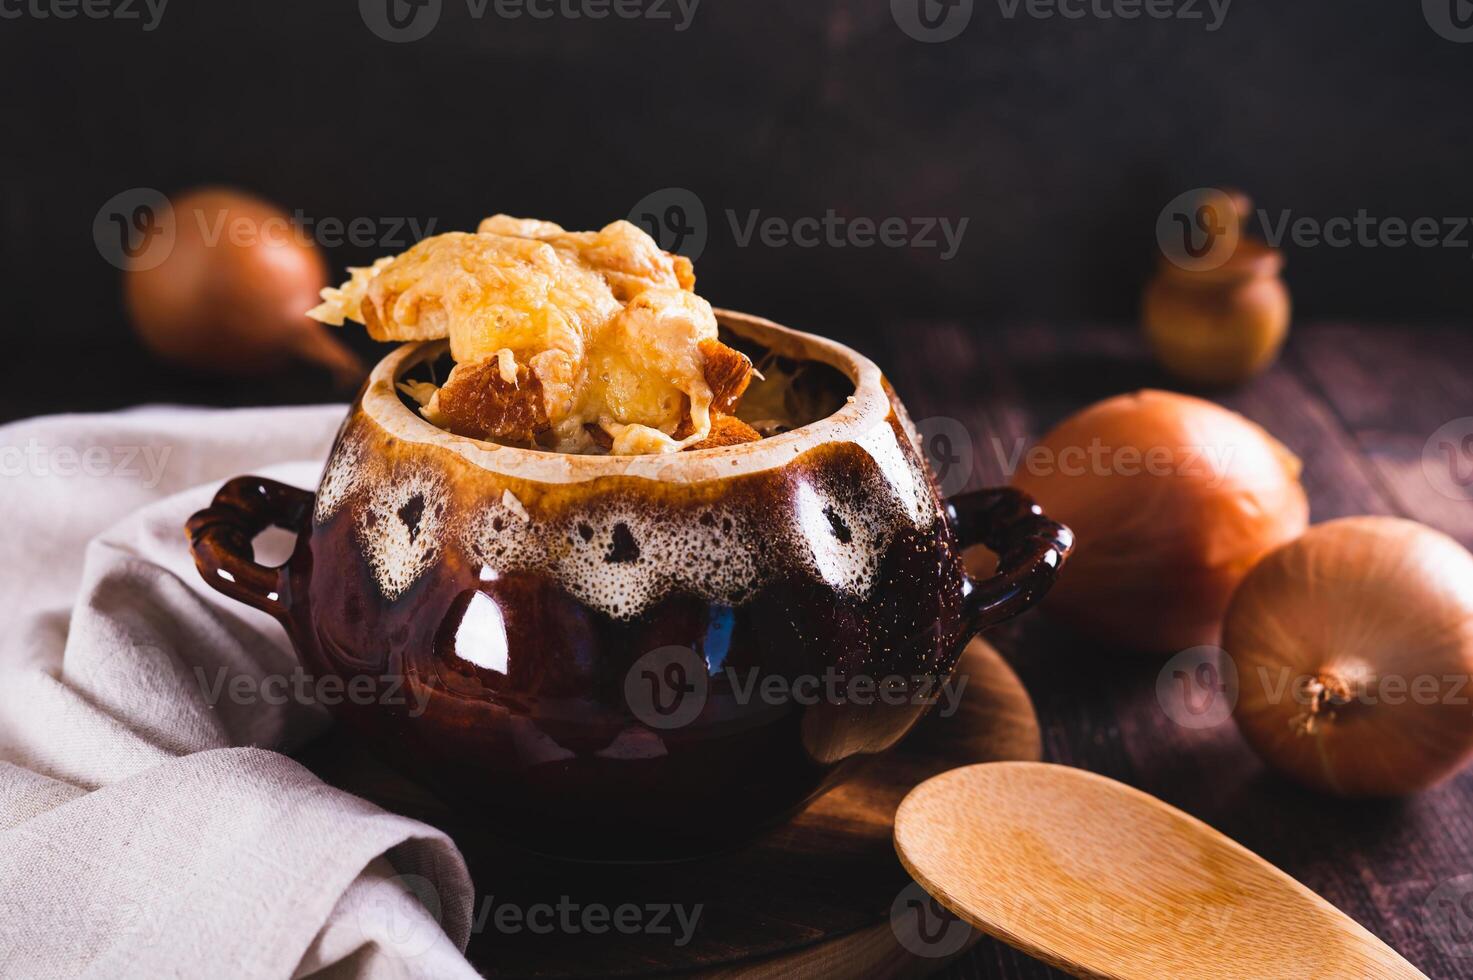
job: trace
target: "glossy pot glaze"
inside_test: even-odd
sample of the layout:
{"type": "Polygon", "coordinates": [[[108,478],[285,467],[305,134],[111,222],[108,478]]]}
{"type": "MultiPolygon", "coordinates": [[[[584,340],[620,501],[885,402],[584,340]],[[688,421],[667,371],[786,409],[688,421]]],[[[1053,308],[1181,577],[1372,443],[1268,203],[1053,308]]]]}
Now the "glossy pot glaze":
{"type": "Polygon", "coordinates": [[[1288,334],[1291,316],[1291,299],[1281,276],[1283,253],[1259,241],[1241,237],[1232,257],[1220,267],[1205,270],[1187,269],[1165,259],[1144,294],[1142,313],[1146,336],[1158,361],[1173,375],[1194,384],[1209,386],[1238,385],[1266,369],[1278,356],[1288,334]]]}
{"type": "Polygon", "coordinates": [[[830,417],[756,443],[666,456],[569,457],[458,438],[425,422],[397,395],[394,382],[444,344],[405,345],[381,361],[347,415],[316,495],[251,476],[235,479],[189,525],[195,559],[209,584],[280,619],[308,671],[342,677],[348,695],[336,713],[365,743],[447,798],[484,815],[487,828],[540,851],[602,859],[663,858],[729,847],[783,819],[838,781],[858,762],[894,745],[926,710],[972,634],[1022,610],[1045,592],[1071,547],[1071,536],[1016,491],[999,488],[941,502],[904,409],[872,363],[840,345],[744,315],[722,312],[723,328],[788,358],[827,363],[853,383],[853,396],[830,417]],[[294,556],[278,570],[251,561],[251,537],[269,523],[299,532],[294,556]],[[997,576],[979,584],[967,578],[959,550],[983,542],[1002,556],[997,576]]]}

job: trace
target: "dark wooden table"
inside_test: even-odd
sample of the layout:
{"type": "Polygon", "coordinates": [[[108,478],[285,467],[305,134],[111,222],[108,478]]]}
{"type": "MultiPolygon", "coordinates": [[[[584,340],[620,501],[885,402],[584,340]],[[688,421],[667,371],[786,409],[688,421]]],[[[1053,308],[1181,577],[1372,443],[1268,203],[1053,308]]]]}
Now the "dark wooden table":
{"type": "MultiPolygon", "coordinates": [[[[1473,771],[1410,800],[1375,802],[1334,800],[1303,790],[1266,772],[1231,724],[1195,731],[1172,722],[1155,697],[1162,660],[1108,647],[1050,621],[1044,609],[988,636],[1023,679],[1040,715],[1045,758],[1109,775],[1184,808],[1281,867],[1372,930],[1433,978],[1473,977],[1473,901],[1443,902],[1439,888],[1456,881],[1473,895],[1473,771]]],[[[1439,494],[1422,470],[1423,449],[1432,433],[1448,421],[1473,416],[1473,331],[1317,324],[1298,326],[1281,361],[1266,374],[1236,391],[1204,393],[1260,423],[1301,457],[1314,522],[1354,514],[1399,514],[1435,526],[1473,547],[1473,503],[1439,494]]],[[[1037,323],[990,329],[967,323],[895,324],[878,343],[857,344],[883,366],[919,424],[937,416],[953,420],[942,428],[969,436],[971,452],[954,453],[971,472],[964,489],[1007,482],[1006,461],[1023,445],[1068,414],[1103,397],[1144,387],[1176,387],[1154,367],[1135,329],[1126,326],[1060,327],[1037,323]]],[[[1043,978],[1063,975],[999,943],[986,939],[937,975],[946,978],[1043,978]]]]}
{"type": "MultiPolygon", "coordinates": [[[[1434,889],[1462,876],[1473,893],[1473,771],[1417,797],[1399,802],[1349,802],[1320,797],[1267,774],[1230,722],[1214,730],[1188,730],[1170,721],[1154,695],[1161,660],[1147,660],[1065,631],[1041,613],[989,637],[1017,668],[1040,712],[1046,759],[1090,769],[1146,790],[1202,819],[1277,864],[1376,933],[1433,978],[1473,977],[1473,901],[1447,904],[1432,898],[1434,889]]],[[[1210,396],[1265,426],[1302,458],[1314,522],[1354,514],[1398,514],[1424,522],[1473,546],[1473,503],[1439,494],[1422,472],[1423,446],[1440,425],[1473,414],[1473,331],[1461,328],[1417,331],[1326,324],[1298,327],[1280,364],[1242,389],[1210,396]]],[[[868,352],[884,365],[916,419],[940,414],[960,421],[973,437],[972,487],[1000,483],[1015,439],[1035,437],[1067,414],[1098,399],[1142,387],[1175,387],[1155,369],[1134,329],[1100,327],[1080,331],[1035,324],[988,331],[964,324],[898,325],[868,352]]],[[[1062,975],[1000,944],[986,941],[940,975],[950,978],[1036,978],[1062,975]]]]}
{"type": "MultiPolygon", "coordinates": [[[[1473,977],[1473,902],[1442,904],[1432,897],[1438,887],[1473,873],[1473,771],[1416,798],[1397,802],[1347,802],[1316,796],[1267,774],[1231,725],[1195,732],[1170,722],[1155,698],[1155,682],[1161,664],[1068,632],[1040,613],[989,636],[1021,675],[1039,710],[1046,758],[1102,773],[1146,790],[1196,815],[1283,868],[1380,936],[1433,978],[1473,977]]],[[[1429,436],[1446,422],[1473,415],[1473,330],[1451,328],[1407,330],[1318,323],[1298,326],[1278,366],[1243,388],[1210,396],[1260,422],[1301,457],[1315,522],[1357,513],[1404,514],[1473,544],[1473,503],[1440,495],[1422,472],[1422,453],[1429,436]]],[[[970,487],[1006,482],[1005,463],[1018,441],[1033,438],[1070,412],[1101,398],[1142,387],[1174,387],[1152,364],[1134,328],[1019,324],[1004,328],[968,323],[893,324],[877,341],[855,343],[885,368],[917,420],[940,415],[956,420],[971,437],[970,487]]],[[[42,402],[23,383],[0,395],[0,418],[28,414],[44,403],[49,410],[114,407],[141,400],[135,373],[100,370],[83,403],[42,402]]],[[[940,975],[949,978],[1038,978],[1062,975],[1000,944],[985,941],[940,975]]],[[[161,369],[121,354],[118,361],[160,375],[148,398],[230,401],[232,391],[185,378],[166,383],[161,369]]],[[[249,388],[249,401],[280,403],[331,398],[319,378],[300,375],[249,388]]]]}

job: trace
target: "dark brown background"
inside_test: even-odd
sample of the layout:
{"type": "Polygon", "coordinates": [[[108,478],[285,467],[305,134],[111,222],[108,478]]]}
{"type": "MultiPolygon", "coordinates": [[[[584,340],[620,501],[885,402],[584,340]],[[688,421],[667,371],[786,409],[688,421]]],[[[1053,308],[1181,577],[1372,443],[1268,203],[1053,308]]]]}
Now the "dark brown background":
{"type": "MultiPolygon", "coordinates": [[[[714,301],[862,342],[899,317],[966,316],[981,329],[1021,317],[1133,318],[1161,207],[1179,192],[1209,184],[1240,184],[1276,215],[1414,217],[1473,215],[1473,115],[1467,111],[1473,49],[1435,34],[1417,2],[1322,0],[1233,3],[1218,31],[1199,21],[1004,18],[998,0],[978,0],[963,35],[944,44],[920,44],[898,29],[887,0],[702,0],[685,32],[668,21],[471,18],[464,0],[446,0],[438,27],[416,43],[387,44],[367,29],[355,1],[172,2],[153,32],[129,20],[0,19],[0,86],[5,132],[0,158],[0,260],[7,338],[21,344],[0,375],[0,416],[165,399],[237,402],[325,397],[314,373],[264,386],[203,386],[147,365],[126,332],[117,297],[118,273],[100,258],[90,236],[93,218],[110,196],[137,186],[172,192],[205,182],[237,183],[315,218],[436,218],[441,229],[464,228],[497,209],[595,227],[659,188],[682,185],[698,193],[710,217],[710,242],[699,264],[702,289],[714,301]],[[724,213],[821,217],[829,207],[848,217],[971,218],[958,256],[942,262],[936,249],[739,247],[724,213]],[[86,382],[55,387],[49,378],[60,357],[86,382]]],[[[1289,274],[1300,314],[1412,323],[1455,318],[1466,310],[1471,248],[1320,248],[1291,250],[1289,274]]],[[[333,269],[374,257],[377,248],[332,248],[333,269]]]]}

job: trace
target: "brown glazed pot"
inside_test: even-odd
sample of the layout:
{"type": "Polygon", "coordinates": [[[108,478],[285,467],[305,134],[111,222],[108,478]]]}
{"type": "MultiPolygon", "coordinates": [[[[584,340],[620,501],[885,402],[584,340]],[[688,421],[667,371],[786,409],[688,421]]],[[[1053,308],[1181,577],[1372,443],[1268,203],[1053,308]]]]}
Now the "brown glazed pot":
{"type": "Polygon", "coordinates": [[[278,618],[308,672],[344,680],[337,715],[366,746],[484,819],[488,830],[544,852],[601,859],[656,859],[723,849],[775,824],[845,777],[855,764],[894,745],[923,714],[971,636],[1030,607],[1048,589],[1072,546],[1072,536],[1015,489],[991,489],[941,502],[904,409],[874,364],[839,344],[741,314],[721,312],[725,329],[791,358],[828,363],[854,383],[854,395],[830,417],[757,443],[663,456],[572,456],[506,447],[458,437],[425,422],[396,395],[395,382],[410,367],[441,354],[444,343],[405,345],[377,365],[339,432],[317,494],[251,476],[232,480],[188,523],[194,558],[210,586],[278,618]],[[272,523],[299,534],[295,552],[279,569],[254,563],[251,539],[272,523]],[[961,548],[980,542],[1001,556],[995,577],[973,582],[962,567],[961,548]]]}
{"type": "Polygon", "coordinates": [[[1144,292],[1142,313],[1146,336],[1158,361],[1175,376],[1190,383],[1212,387],[1239,384],[1265,370],[1277,357],[1287,337],[1291,316],[1291,302],[1287,286],[1280,277],[1283,253],[1247,236],[1240,238],[1231,258],[1219,267],[1201,270],[1184,268],[1163,257],[1157,274],[1144,292]]]}

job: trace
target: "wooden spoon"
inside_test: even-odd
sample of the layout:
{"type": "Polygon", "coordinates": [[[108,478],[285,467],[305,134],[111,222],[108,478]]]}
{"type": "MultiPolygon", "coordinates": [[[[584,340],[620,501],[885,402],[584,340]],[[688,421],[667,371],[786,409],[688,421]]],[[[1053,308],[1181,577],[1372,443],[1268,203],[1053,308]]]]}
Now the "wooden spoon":
{"type": "Polygon", "coordinates": [[[1027,762],[998,762],[955,769],[924,782],[904,799],[895,818],[895,845],[903,866],[939,903],[972,926],[1079,978],[1239,980],[1243,978],[1426,978],[1371,933],[1294,879],[1202,822],[1149,795],[1099,775],[1064,766],[1027,762]]]}

